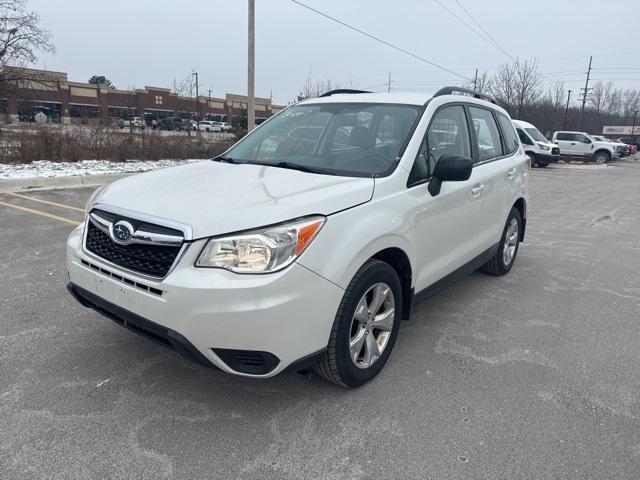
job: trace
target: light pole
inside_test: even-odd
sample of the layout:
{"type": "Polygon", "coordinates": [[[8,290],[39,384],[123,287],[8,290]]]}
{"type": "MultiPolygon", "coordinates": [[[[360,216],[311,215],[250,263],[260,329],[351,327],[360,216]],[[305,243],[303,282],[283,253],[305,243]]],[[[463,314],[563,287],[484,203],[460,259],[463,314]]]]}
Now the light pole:
{"type": "Polygon", "coordinates": [[[635,130],[636,122],[638,112],[636,109],[634,112],[633,122],[631,132],[632,140],[636,141],[635,140],[635,136],[634,134],[635,130]]]}
{"type": "Polygon", "coordinates": [[[211,94],[212,90],[210,88],[208,91],[208,108],[210,118],[212,114],[211,99],[211,94]]]}
{"type": "Polygon", "coordinates": [[[567,117],[568,113],[570,98],[571,94],[571,90],[568,90],[568,93],[566,106],[565,110],[563,126],[563,130],[567,129],[566,128],[567,117]]]}
{"type": "Polygon", "coordinates": [[[250,132],[255,126],[255,0],[248,0],[248,91],[247,114],[247,132],[250,132]]]}
{"type": "Polygon", "coordinates": [[[196,119],[199,123],[200,119],[199,96],[199,87],[198,72],[193,72],[191,76],[195,76],[195,80],[196,98],[196,119]]]}

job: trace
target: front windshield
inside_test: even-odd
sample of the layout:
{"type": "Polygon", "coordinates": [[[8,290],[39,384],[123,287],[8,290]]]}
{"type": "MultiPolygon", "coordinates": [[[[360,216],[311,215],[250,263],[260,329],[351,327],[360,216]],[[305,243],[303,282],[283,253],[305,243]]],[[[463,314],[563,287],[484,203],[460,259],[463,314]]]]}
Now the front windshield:
{"type": "Polygon", "coordinates": [[[541,142],[549,142],[549,140],[540,132],[535,128],[525,128],[525,129],[530,136],[535,140],[541,142]]]}
{"type": "Polygon", "coordinates": [[[423,107],[407,105],[352,103],[328,103],[293,106],[280,113],[226,152],[225,157],[236,163],[251,163],[291,168],[301,167],[313,172],[348,176],[373,176],[384,174],[394,167],[420,117],[423,107]]]}

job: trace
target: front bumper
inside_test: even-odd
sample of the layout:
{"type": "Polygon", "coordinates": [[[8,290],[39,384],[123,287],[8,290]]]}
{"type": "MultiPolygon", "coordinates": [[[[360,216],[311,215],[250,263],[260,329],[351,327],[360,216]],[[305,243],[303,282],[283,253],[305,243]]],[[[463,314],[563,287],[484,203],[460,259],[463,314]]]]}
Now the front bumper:
{"type": "Polygon", "coordinates": [[[560,158],[559,149],[557,154],[548,153],[546,152],[536,153],[536,160],[538,160],[545,163],[557,162],[560,158]]]}
{"type": "Polygon", "coordinates": [[[227,372],[246,376],[271,377],[326,349],[334,318],[344,290],[297,263],[280,272],[262,275],[241,275],[219,269],[194,268],[194,263],[206,239],[193,242],[168,276],[159,282],[128,273],[84,251],[82,244],[82,226],[72,232],[67,243],[67,266],[72,294],[82,303],[104,314],[125,326],[181,353],[186,357],[205,365],[211,365],[227,372]]]}

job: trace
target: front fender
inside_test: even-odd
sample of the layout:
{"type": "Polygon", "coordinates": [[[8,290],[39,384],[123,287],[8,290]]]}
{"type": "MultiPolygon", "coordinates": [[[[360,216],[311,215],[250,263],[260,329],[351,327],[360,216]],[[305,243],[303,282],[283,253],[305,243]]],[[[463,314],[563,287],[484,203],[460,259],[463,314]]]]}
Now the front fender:
{"type": "MultiPolygon", "coordinates": [[[[377,253],[388,248],[396,248],[402,250],[407,256],[414,272],[416,253],[409,239],[412,230],[407,217],[397,213],[410,211],[410,205],[391,205],[387,202],[378,202],[374,201],[330,216],[318,236],[300,258],[299,263],[337,285],[346,289],[351,280],[363,264],[377,253]]],[[[395,199],[392,203],[414,201],[409,197],[395,199]]]]}

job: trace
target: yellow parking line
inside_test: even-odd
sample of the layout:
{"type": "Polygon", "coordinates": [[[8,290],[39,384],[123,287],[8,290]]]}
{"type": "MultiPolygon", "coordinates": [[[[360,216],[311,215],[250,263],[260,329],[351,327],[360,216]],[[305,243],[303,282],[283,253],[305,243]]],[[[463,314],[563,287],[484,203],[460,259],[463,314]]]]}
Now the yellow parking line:
{"type": "Polygon", "coordinates": [[[78,225],[80,222],[47,213],[45,212],[11,204],[0,201],[0,206],[3,206],[23,211],[51,219],[59,221],[65,223],[73,225],[78,225]]]}
{"type": "Polygon", "coordinates": [[[12,192],[6,194],[19,198],[37,202],[46,204],[59,207],[76,211],[84,213],[85,211],[84,209],[64,204],[49,201],[41,199],[20,194],[12,192]]]}

